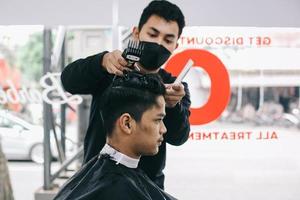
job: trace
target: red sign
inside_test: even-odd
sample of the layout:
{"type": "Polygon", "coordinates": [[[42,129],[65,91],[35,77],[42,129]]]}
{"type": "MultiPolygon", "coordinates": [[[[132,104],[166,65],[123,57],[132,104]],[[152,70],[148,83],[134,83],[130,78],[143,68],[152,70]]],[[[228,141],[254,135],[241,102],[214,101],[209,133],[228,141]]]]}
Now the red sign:
{"type": "Polygon", "coordinates": [[[191,113],[190,120],[191,125],[198,125],[205,124],[217,119],[225,109],[229,101],[230,97],[230,85],[229,76],[225,66],[218,57],[211,53],[205,50],[199,49],[189,49],[181,52],[175,55],[170,59],[166,65],[165,69],[170,72],[177,77],[190,58],[194,62],[194,66],[197,67],[201,66],[205,70],[209,76],[211,81],[210,95],[206,104],[201,107],[196,109],[192,108],[190,109],[191,113]]]}

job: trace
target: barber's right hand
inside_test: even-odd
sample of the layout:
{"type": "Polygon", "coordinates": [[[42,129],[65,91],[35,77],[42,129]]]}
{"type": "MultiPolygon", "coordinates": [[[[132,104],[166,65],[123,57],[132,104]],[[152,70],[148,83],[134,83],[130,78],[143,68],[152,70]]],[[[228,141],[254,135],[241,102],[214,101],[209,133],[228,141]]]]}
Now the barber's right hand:
{"type": "Polygon", "coordinates": [[[107,53],[103,56],[102,65],[106,70],[109,73],[121,76],[123,75],[123,70],[126,70],[131,71],[131,69],[127,67],[127,62],[122,56],[122,52],[120,50],[116,50],[107,53]]]}

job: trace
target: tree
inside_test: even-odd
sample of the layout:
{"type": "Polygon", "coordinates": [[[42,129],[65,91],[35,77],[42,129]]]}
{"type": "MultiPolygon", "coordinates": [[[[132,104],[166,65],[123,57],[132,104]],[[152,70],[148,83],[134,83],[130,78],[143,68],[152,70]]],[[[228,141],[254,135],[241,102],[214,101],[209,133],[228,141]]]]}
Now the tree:
{"type": "Polygon", "coordinates": [[[43,36],[42,32],[38,32],[31,35],[28,41],[25,45],[20,47],[17,53],[17,65],[21,70],[23,74],[23,78],[25,78],[28,80],[37,81],[37,83],[40,79],[42,75],[43,63],[43,36]]]}

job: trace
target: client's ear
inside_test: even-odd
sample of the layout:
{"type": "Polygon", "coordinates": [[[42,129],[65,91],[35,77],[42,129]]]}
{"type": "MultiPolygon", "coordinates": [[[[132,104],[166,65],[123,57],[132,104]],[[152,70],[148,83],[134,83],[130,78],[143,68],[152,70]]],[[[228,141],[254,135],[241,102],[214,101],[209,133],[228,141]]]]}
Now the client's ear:
{"type": "Polygon", "coordinates": [[[119,119],[119,128],[124,132],[128,134],[131,134],[132,130],[132,125],[134,120],[129,113],[125,113],[121,115],[119,119]]]}

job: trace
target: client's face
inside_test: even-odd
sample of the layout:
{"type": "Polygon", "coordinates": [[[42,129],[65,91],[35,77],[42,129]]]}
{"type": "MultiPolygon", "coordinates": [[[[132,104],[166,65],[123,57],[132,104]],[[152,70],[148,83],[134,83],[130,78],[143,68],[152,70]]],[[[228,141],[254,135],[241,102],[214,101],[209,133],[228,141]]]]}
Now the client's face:
{"type": "Polygon", "coordinates": [[[163,134],[165,134],[167,130],[164,124],[163,119],[165,115],[165,101],[162,95],[157,98],[157,104],[146,111],[144,113],[142,116],[141,121],[137,124],[135,132],[134,143],[135,152],[140,155],[154,155],[158,153],[159,146],[160,146],[163,140],[163,134]]]}

